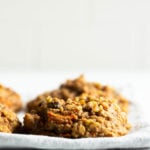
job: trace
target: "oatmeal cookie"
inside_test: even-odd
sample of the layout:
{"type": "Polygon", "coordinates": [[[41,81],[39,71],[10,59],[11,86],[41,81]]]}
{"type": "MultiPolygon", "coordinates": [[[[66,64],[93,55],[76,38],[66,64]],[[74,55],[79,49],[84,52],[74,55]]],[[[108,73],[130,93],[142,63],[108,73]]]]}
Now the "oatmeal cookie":
{"type": "Polygon", "coordinates": [[[21,125],[21,124],[18,119],[16,114],[8,108],[5,106],[1,104],[0,105],[0,132],[5,132],[10,133],[19,132],[21,125]]]}
{"type": "Polygon", "coordinates": [[[22,108],[22,104],[21,99],[19,95],[20,94],[18,94],[12,90],[1,85],[0,86],[0,104],[6,105],[7,107],[16,112],[20,110],[22,108]]]}
{"type": "Polygon", "coordinates": [[[24,128],[26,132],[30,134],[34,134],[54,136],[70,138],[94,137],[114,137],[121,136],[127,134],[130,128],[130,124],[128,122],[126,113],[121,111],[120,107],[118,105],[115,100],[106,99],[102,97],[98,98],[90,96],[87,94],[82,94],[82,95],[73,99],[70,98],[65,100],[63,99],[48,97],[45,99],[40,99],[38,102],[38,107],[35,107],[30,113],[26,113],[24,120],[24,128]]]}
{"type": "Polygon", "coordinates": [[[128,110],[128,100],[126,99],[114,89],[108,86],[104,86],[98,83],[94,82],[87,82],[82,74],[79,78],[72,80],[68,80],[64,83],[60,85],[59,89],[54,90],[49,92],[44,93],[40,95],[34,100],[28,103],[27,107],[29,112],[37,106],[38,101],[39,101],[46,98],[48,96],[54,97],[66,100],[69,98],[73,99],[78,96],[80,96],[85,93],[91,96],[95,96],[97,98],[102,97],[110,99],[115,99],[121,108],[122,111],[127,112],[128,110]]]}

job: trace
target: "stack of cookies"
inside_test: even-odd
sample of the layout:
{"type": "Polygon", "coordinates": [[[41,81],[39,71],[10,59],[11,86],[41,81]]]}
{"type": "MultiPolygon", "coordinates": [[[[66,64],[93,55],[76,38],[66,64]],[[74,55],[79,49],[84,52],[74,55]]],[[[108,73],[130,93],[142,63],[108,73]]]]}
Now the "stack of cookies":
{"type": "Polygon", "coordinates": [[[19,94],[10,89],[5,87],[1,85],[0,86],[0,132],[6,132],[8,133],[19,132],[21,128],[21,124],[16,114],[20,109],[21,111],[22,106],[22,102],[20,97],[19,94]]]}
{"type": "MultiPolygon", "coordinates": [[[[83,75],[73,80],[68,80],[64,83],[60,85],[58,89],[46,92],[38,96],[33,100],[28,103],[26,109],[27,111],[25,115],[22,130],[24,133],[29,134],[45,135],[59,137],[73,138],[92,137],[114,137],[121,136],[127,134],[131,126],[128,122],[127,116],[129,103],[127,99],[126,99],[114,89],[108,86],[104,86],[98,83],[86,81],[83,75]]],[[[12,94],[13,100],[7,99],[1,102],[0,98],[0,103],[2,103],[7,107],[6,111],[16,114],[12,111],[17,111],[22,107],[19,97],[17,103],[19,104],[13,105],[15,100],[18,96],[13,96],[13,92],[12,94]]],[[[5,118],[5,120],[9,120],[7,115],[4,117],[2,112],[5,108],[1,109],[0,107],[0,127],[4,125],[1,118],[5,118]]],[[[16,132],[16,126],[8,130],[11,132],[16,132]]],[[[18,121],[17,128],[20,129],[20,124],[17,118],[13,119],[18,121]]],[[[6,129],[5,131],[3,126],[3,129],[0,128],[0,132],[8,132],[6,129]]],[[[5,97],[10,97],[8,96],[2,96],[5,97]]]]}

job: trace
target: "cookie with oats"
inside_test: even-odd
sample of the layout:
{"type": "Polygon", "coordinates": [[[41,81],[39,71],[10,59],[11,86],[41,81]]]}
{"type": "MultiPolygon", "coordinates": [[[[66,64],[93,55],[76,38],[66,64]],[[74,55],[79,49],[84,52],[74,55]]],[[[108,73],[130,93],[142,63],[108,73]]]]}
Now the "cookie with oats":
{"type": "Polygon", "coordinates": [[[53,136],[71,138],[94,137],[115,137],[122,136],[128,133],[131,126],[128,122],[127,115],[126,113],[122,111],[118,105],[115,100],[110,100],[102,97],[98,98],[90,96],[87,94],[82,94],[82,95],[73,99],[69,98],[64,100],[64,99],[49,97],[39,100],[37,106],[30,113],[26,113],[24,120],[24,128],[26,133],[33,134],[53,136]]]}
{"type": "Polygon", "coordinates": [[[6,106],[15,112],[18,112],[22,107],[22,103],[20,95],[11,89],[3,86],[4,85],[0,85],[0,104],[2,104],[6,106]]]}

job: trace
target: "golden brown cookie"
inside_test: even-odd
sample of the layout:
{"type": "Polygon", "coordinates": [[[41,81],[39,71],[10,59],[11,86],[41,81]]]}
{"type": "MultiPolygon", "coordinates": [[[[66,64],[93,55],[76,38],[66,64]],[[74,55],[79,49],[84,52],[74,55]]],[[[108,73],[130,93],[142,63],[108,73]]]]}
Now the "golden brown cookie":
{"type": "Polygon", "coordinates": [[[6,105],[7,107],[16,112],[20,110],[22,107],[22,102],[19,94],[18,94],[12,90],[8,88],[1,85],[0,86],[0,104],[6,105]]]}
{"type": "Polygon", "coordinates": [[[94,96],[97,98],[102,97],[110,99],[115,99],[121,108],[122,111],[127,112],[128,110],[128,100],[126,99],[114,89],[108,86],[104,86],[98,83],[94,82],[87,82],[84,77],[83,75],[78,78],[73,80],[68,80],[64,83],[61,85],[60,85],[59,89],[54,90],[49,92],[44,93],[40,95],[34,100],[28,103],[27,107],[28,111],[30,111],[36,107],[37,107],[38,100],[39,101],[46,98],[48,96],[54,97],[66,100],[69,98],[73,99],[78,96],[82,96],[81,95],[86,93],[87,94],[94,97],[94,96]]]}
{"type": "Polygon", "coordinates": [[[82,95],[73,99],[70,98],[66,100],[57,98],[48,97],[44,99],[39,100],[37,106],[39,107],[35,107],[30,113],[26,113],[24,120],[24,128],[27,133],[34,134],[54,136],[71,138],[92,137],[114,137],[121,136],[127,134],[131,126],[128,122],[126,113],[121,111],[120,107],[118,105],[115,100],[111,100],[103,98],[98,98],[90,96],[87,94],[82,94],[82,95]]]}
{"type": "Polygon", "coordinates": [[[21,124],[18,119],[16,114],[8,108],[5,106],[1,104],[0,105],[0,132],[5,132],[10,133],[19,132],[21,125],[21,124]]]}

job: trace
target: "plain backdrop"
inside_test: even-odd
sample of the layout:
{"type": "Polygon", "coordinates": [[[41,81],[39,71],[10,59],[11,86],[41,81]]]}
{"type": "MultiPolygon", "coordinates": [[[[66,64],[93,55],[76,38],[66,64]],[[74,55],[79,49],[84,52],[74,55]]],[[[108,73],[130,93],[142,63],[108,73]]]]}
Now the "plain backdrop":
{"type": "Polygon", "coordinates": [[[63,71],[70,70],[68,71],[81,70],[106,70],[145,71],[150,70],[150,0],[0,0],[0,72],[7,71],[63,71]]]}

